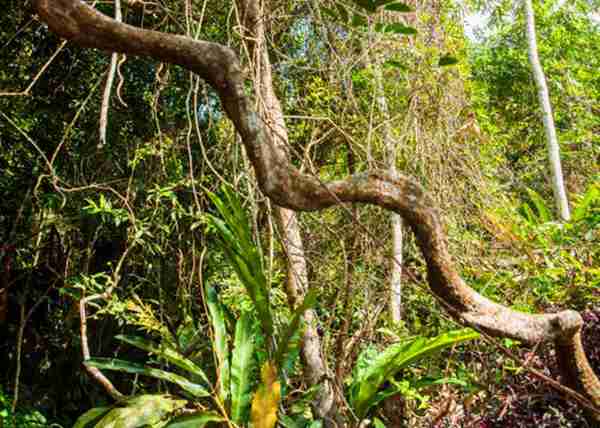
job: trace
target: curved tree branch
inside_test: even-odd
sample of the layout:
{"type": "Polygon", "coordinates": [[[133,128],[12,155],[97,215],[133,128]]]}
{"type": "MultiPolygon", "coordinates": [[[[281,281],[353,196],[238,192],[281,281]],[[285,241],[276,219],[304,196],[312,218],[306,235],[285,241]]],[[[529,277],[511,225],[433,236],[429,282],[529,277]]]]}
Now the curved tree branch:
{"type": "Polygon", "coordinates": [[[450,308],[454,316],[494,336],[513,338],[529,344],[541,342],[555,342],[561,367],[568,383],[579,386],[596,407],[600,407],[600,382],[591,368],[583,351],[580,335],[582,320],[577,312],[568,310],[553,314],[531,315],[515,311],[491,301],[470,288],[459,276],[450,257],[443,227],[432,200],[414,179],[384,171],[374,171],[355,174],[343,180],[322,183],[318,178],[301,173],[289,163],[283,150],[272,138],[265,125],[259,118],[252,101],[245,93],[244,80],[238,60],[232,50],[219,44],[193,40],[187,37],[140,29],[114,20],[96,11],[78,0],[36,0],[38,13],[54,32],[82,46],[150,57],[162,61],[180,65],[204,78],[219,94],[222,104],[241,137],[254,168],[261,190],[280,206],[296,210],[319,210],[346,202],[359,202],[377,205],[400,214],[414,233],[427,264],[429,285],[434,294],[450,308]]]}

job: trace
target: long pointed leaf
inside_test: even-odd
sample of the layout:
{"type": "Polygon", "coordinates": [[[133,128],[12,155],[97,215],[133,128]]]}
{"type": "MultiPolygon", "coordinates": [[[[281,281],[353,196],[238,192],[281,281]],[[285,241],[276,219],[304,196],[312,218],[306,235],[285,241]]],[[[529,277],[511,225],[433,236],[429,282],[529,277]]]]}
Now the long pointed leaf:
{"type": "Polygon", "coordinates": [[[460,342],[478,338],[479,334],[470,329],[451,331],[429,339],[420,337],[411,341],[393,345],[389,347],[369,365],[353,383],[352,388],[351,400],[356,412],[359,417],[364,417],[372,404],[378,390],[384,381],[392,377],[400,370],[410,364],[428,355],[460,342]]]}
{"type": "Polygon", "coordinates": [[[97,407],[89,410],[80,416],[76,421],[73,428],[90,428],[94,427],[99,420],[112,409],[109,407],[97,407]]]}
{"type": "Polygon", "coordinates": [[[541,223],[545,223],[552,220],[552,215],[550,211],[547,207],[545,202],[541,195],[532,189],[528,188],[527,190],[530,198],[536,209],[538,213],[538,217],[541,223]]]}
{"type": "Polygon", "coordinates": [[[186,400],[176,400],[167,395],[141,395],[127,401],[126,406],[114,408],[107,414],[102,419],[96,426],[96,428],[128,428],[157,427],[162,426],[166,423],[166,419],[176,410],[182,408],[187,403],[186,400]]]}
{"type": "Polygon", "coordinates": [[[170,382],[175,384],[196,397],[207,397],[211,395],[207,389],[201,385],[189,381],[185,378],[179,375],[158,369],[131,362],[118,359],[108,358],[102,358],[98,357],[89,359],[84,362],[85,365],[106,370],[111,370],[148,376],[170,382]]]}
{"type": "Polygon", "coordinates": [[[136,347],[163,358],[167,361],[193,374],[198,376],[210,386],[210,383],[204,371],[193,362],[170,347],[159,347],[153,342],[139,336],[127,335],[117,335],[116,339],[136,347]]]}
{"type": "Polygon", "coordinates": [[[230,371],[228,333],[226,327],[225,319],[222,306],[218,298],[216,290],[207,284],[206,289],[206,300],[215,336],[215,351],[219,365],[218,369],[219,387],[219,395],[223,403],[227,403],[230,396],[230,371]]]}
{"type": "Polygon", "coordinates": [[[589,209],[595,201],[600,201],[600,186],[594,182],[586,192],[583,198],[577,205],[573,212],[572,219],[573,222],[576,222],[584,218],[587,214],[589,209]]]}
{"type": "Polygon", "coordinates": [[[274,331],[269,299],[268,291],[266,287],[266,279],[263,283],[260,276],[257,278],[250,273],[246,264],[241,262],[243,261],[236,257],[236,265],[241,273],[242,277],[240,278],[243,283],[251,285],[254,291],[254,297],[253,301],[265,334],[268,336],[272,336],[274,331]]]}
{"type": "Polygon", "coordinates": [[[292,338],[298,330],[300,326],[300,322],[306,310],[314,306],[316,302],[317,294],[315,290],[310,290],[306,295],[301,305],[296,308],[288,325],[280,337],[275,356],[275,364],[279,367],[283,366],[283,362],[289,349],[292,338]]]}
{"type": "Polygon", "coordinates": [[[237,323],[236,328],[234,344],[234,348],[232,353],[231,372],[231,416],[234,422],[240,425],[247,420],[248,412],[251,401],[251,386],[253,377],[254,361],[254,335],[252,329],[252,323],[253,319],[250,313],[244,311],[237,323]]]}
{"type": "Polygon", "coordinates": [[[221,422],[225,420],[222,416],[213,412],[202,412],[196,414],[180,416],[170,421],[164,428],[203,428],[207,423],[212,422],[221,422]]]}

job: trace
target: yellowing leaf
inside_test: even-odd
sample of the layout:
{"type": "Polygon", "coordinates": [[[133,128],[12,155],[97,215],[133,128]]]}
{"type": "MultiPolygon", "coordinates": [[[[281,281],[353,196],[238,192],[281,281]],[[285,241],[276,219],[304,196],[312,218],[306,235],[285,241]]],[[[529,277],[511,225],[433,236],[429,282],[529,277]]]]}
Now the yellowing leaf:
{"type": "Polygon", "coordinates": [[[251,409],[251,420],[254,428],[273,428],[277,421],[277,409],[281,396],[280,383],[277,379],[277,370],[275,366],[272,362],[267,362],[262,366],[261,373],[261,377],[262,383],[257,390],[253,399],[251,409]]]}

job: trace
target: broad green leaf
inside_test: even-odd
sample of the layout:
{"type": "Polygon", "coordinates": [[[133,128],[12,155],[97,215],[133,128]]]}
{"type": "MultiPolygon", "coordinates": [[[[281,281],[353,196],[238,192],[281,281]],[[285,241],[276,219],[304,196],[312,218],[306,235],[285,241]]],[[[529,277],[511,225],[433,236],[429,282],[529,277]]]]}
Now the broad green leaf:
{"type": "Polygon", "coordinates": [[[436,352],[460,342],[478,338],[479,334],[470,329],[464,329],[445,333],[433,338],[419,337],[409,341],[392,345],[371,362],[367,368],[358,374],[351,387],[351,403],[359,417],[364,417],[376,398],[376,394],[383,383],[394,376],[398,371],[410,364],[432,353],[436,352]]]}
{"type": "Polygon", "coordinates": [[[200,428],[204,427],[207,423],[212,422],[222,422],[226,420],[220,415],[216,413],[212,412],[201,412],[195,414],[180,416],[171,420],[164,428],[200,428]]]}
{"type": "Polygon", "coordinates": [[[127,401],[125,407],[118,407],[113,409],[101,419],[95,428],[135,428],[148,426],[155,427],[163,426],[167,422],[168,416],[178,409],[184,407],[187,402],[186,400],[177,400],[172,398],[167,395],[144,395],[133,398],[127,401]]]}
{"type": "Polygon", "coordinates": [[[449,66],[457,64],[459,62],[458,59],[452,56],[448,55],[445,55],[439,58],[438,65],[441,66],[449,66]]]}
{"type": "Polygon", "coordinates": [[[80,416],[74,424],[73,428],[89,428],[94,427],[99,420],[107,413],[111,410],[111,407],[97,407],[89,410],[80,416]]]}
{"type": "Polygon", "coordinates": [[[118,359],[97,357],[85,361],[84,364],[88,366],[95,367],[100,369],[117,371],[148,376],[167,381],[175,384],[196,397],[207,397],[211,395],[209,391],[204,387],[189,381],[182,376],[158,369],[127,361],[118,359]]]}
{"type": "Polygon", "coordinates": [[[572,221],[575,222],[582,220],[587,214],[589,209],[596,201],[600,201],[600,188],[597,184],[593,183],[589,189],[586,192],[583,198],[577,205],[573,212],[572,221]]]}
{"type": "Polygon", "coordinates": [[[160,347],[154,344],[153,342],[141,337],[129,335],[119,335],[115,338],[124,342],[141,349],[154,354],[163,358],[167,361],[193,374],[198,376],[210,386],[210,383],[204,371],[193,362],[180,354],[172,348],[166,347],[160,347]]]}
{"type": "Polygon", "coordinates": [[[405,3],[399,2],[395,3],[388,4],[384,7],[386,10],[404,13],[413,12],[413,10],[410,6],[405,3]]]}
{"type": "Polygon", "coordinates": [[[386,428],[385,425],[379,418],[375,417],[373,420],[373,427],[376,428],[386,428]]]}
{"type": "Polygon", "coordinates": [[[214,348],[219,365],[218,371],[219,385],[219,396],[224,403],[228,402],[230,395],[230,379],[229,344],[228,342],[229,336],[226,328],[225,319],[222,306],[218,298],[216,290],[207,284],[206,289],[206,300],[210,315],[215,337],[214,348]]]}
{"type": "Polygon", "coordinates": [[[253,319],[249,312],[243,312],[240,318],[237,322],[234,343],[234,348],[232,352],[231,371],[231,417],[236,424],[241,425],[247,420],[248,412],[251,402],[251,387],[254,376],[254,336],[252,327],[253,319]]]}
{"type": "Polygon", "coordinates": [[[303,428],[305,425],[305,419],[301,418],[300,422],[298,422],[293,419],[289,416],[285,415],[280,415],[279,422],[280,425],[284,428],[303,428]]]}

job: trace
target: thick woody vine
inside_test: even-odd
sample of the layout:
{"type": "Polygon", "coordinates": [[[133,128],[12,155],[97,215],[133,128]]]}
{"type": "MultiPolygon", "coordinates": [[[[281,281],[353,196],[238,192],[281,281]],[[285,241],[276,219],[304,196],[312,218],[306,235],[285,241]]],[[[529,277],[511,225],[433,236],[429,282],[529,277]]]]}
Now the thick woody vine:
{"type": "Polygon", "coordinates": [[[432,291],[445,305],[455,318],[495,337],[509,337],[531,345],[547,342],[554,343],[565,383],[580,389],[596,408],[600,408],[600,382],[590,366],[583,350],[581,339],[582,318],[577,312],[568,310],[551,314],[531,315],[515,311],[487,299],[468,286],[459,276],[448,252],[444,229],[431,199],[413,178],[382,171],[372,171],[354,174],[346,179],[324,183],[315,177],[301,173],[289,163],[285,152],[275,141],[256,111],[253,99],[246,95],[243,75],[236,54],[227,47],[219,44],[193,40],[187,37],[140,29],[111,19],[78,0],[37,0],[36,5],[40,18],[57,34],[83,47],[98,48],[108,51],[149,57],[162,61],[180,65],[204,78],[219,94],[224,109],[240,135],[255,171],[260,188],[275,203],[286,208],[302,211],[320,210],[347,202],[358,202],[377,205],[400,214],[415,235],[427,265],[429,285],[432,291]]]}

